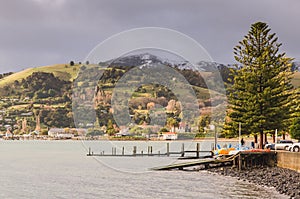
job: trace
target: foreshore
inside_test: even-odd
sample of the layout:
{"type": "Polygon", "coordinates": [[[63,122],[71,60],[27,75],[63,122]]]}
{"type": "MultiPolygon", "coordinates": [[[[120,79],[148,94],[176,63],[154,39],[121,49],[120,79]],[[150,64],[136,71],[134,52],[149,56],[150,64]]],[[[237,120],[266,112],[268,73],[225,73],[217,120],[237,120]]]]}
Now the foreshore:
{"type": "MultiPolygon", "coordinates": [[[[75,140],[73,141],[80,140],[94,140],[92,141],[100,140],[119,141],[162,141],[171,142],[169,141],[176,142],[193,141],[197,142],[197,141],[201,142],[206,141],[214,141],[214,138],[210,137],[203,138],[183,139],[170,140],[158,139],[137,138],[127,137],[109,137],[105,136],[93,137],[83,137],[63,138],[59,138],[55,137],[43,136],[27,137],[15,136],[16,137],[11,137],[7,138],[3,137],[1,138],[0,136],[0,140],[51,140],[56,140],[54,141],[61,140],[75,140]]],[[[218,142],[234,142],[232,143],[238,142],[238,138],[218,138],[218,142]]],[[[251,139],[245,139],[247,144],[253,139],[249,138],[251,139]]]]}
{"type": "Polygon", "coordinates": [[[240,180],[247,181],[255,184],[261,186],[274,187],[280,194],[284,194],[294,199],[300,199],[300,173],[292,170],[278,167],[262,167],[247,169],[239,171],[237,168],[225,167],[219,168],[211,168],[207,171],[214,173],[220,174],[221,175],[234,177],[240,180]]]}

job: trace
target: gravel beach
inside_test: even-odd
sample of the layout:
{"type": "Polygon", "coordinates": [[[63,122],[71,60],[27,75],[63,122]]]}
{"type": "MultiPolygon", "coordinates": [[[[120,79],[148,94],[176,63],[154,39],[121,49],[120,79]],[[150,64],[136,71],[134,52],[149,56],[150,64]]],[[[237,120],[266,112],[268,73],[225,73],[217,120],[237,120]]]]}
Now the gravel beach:
{"type": "Polygon", "coordinates": [[[247,169],[240,171],[238,169],[229,167],[223,167],[219,168],[212,168],[207,171],[219,174],[238,178],[240,180],[248,181],[254,183],[258,185],[270,187],[274,187],[279,193],[287,195],[294,199],[300,199],[300,173],[292,170],[276,167],[263,167],[247,169]]]}

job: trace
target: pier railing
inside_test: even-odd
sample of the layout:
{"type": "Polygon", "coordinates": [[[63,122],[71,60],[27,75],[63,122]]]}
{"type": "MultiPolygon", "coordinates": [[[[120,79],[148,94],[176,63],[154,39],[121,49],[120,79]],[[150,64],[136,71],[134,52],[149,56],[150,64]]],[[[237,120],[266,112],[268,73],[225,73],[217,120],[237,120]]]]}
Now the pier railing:
{"type": "Polygon", "coordinates": [[[147,156],[157,156],[161,157],[174,155],[178,155],[180,159],[193,159],[209,157],[213,157],[213,153],[214,154],[212,150],[208,151],[209,150],[206,151],[200,150],[200,143],[197,143],[196,146],[195,150],[185,150],[185,148],[184,144],[181,145],[181,149],[177,151],[170,151],[170,145],[171,144],[167,143],[166,148],[166,152],[162,152],[160,151],[154,152],[153,147],[154,146],[148,146],[147,150],[145,153],[142,149],[139,153],[137,146],[133,146],[132,151],[132,153],[128,154],[129,153],[125,153],[125,149],[124,145],[121,149],[121,152],[117,153],[117,147],[112,147],[111,152],[100,151],[99,153],[94,153],[91,148],[89,148],[87,156],[99,156],[122,157],[126,157],[147,156]]]}

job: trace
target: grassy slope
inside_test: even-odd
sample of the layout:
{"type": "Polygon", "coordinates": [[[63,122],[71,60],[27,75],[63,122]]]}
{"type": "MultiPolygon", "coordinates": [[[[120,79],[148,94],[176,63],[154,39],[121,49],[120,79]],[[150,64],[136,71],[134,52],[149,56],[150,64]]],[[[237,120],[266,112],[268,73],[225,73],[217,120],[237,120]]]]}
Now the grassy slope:
{"type": "Polygon", "coordinates": [[[4,87],[3,86],[12,84],[15,80],[21,81],[23,79],[29,76],[34,72],[42,72],[55,73],[53,74],[63,80],[70,80],[72,81],[75,77],[76,79],[77,73],[78,71],[80,66],[79,65],[71,66],[68,64],[57,64],[55,65],[45,66],[34,68],[29,68],[25,70],[15,73],[0,80],[0,87],[4,87]],[[76,70],[74,69],[75,67],[76,69],[76,70]]]}

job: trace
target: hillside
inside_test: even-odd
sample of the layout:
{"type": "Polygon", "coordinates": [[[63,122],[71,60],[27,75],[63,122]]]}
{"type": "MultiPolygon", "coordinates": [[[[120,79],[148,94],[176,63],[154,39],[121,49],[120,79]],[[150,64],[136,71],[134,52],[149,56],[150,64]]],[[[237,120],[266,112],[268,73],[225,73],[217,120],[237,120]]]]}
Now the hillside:
{"type": "Polygon", "coordinates": [[[77,64],[73,66],[70,66],[70,64],[56,64],[54,65],[44,66],[33,68],[29,68],[19,72],[13,74],[6,77],[2,79],[0,79],[0,88],[6,86],[4,85],[9,85],[13,84],[15,80],[20,81],[26,78],[31,75],[35,72],[43,72],[52,73],[61,80],[70,81],[74,80],[77,76],[77,75],[80,65],[77,64]]]}
{"type": "MultiPolygon", "coordinates": [[[[19,126],[16,133],[22,133],[20,130],[22,120],[26,119],[31,130],[34,130],[36,115],[39,115],[42,129],[46,129],[50,127],[72,127],[76,126],[85,127],[89,125],[97,125],[95,121],[90,120],[92,112],[85,109],[85,100],[89,96],[94,96],[97,119],[100,126],[108,126],[109,123],[115,123],[112,111],[111,101],[113,90],[120,80],[126,73],[131,75],[126,85],[119,82],[125,92],[132,88],[127,85],[138,85],[135,83],[144,82],[146,77],[152,83],[137,86],[130,97],[128,107],[131,119],[136,124],[151,124],[150,114],[154,114],[160,117],[165,115],[168,119],[161,118],[160,120],[166,122],[166,126],[170,127],[167,121],[172,122],[172,118],[178,122],[181,116],[182,108],[178,98],[181,94],[185,96],[186,87],[182,83],[178,77],[174,79],[174,70],[179,73],[187,80],[188,84],[192,86],[198,100],[198,104],[201,111],[201,122],[206,123],[210,121],[209,114],[213,111],[220,120],[223,116],[224,110],[217,110],[223,107],[218,105],[224,104],[225,96],[220,93],[224,81],[230,78],[229,71],[229,66],[216,63],[199,62],[197,71],[192,67],[184,63],[167,63],[159,58],[151,56],[134,56],[121,59],[112,64],[102,63],[105,66],[109,65],[108,69],[97,65],[89,65],[85,66],[77,64],[71,66],[70,64],[59,64],[28,69],[9,75],[4,74],[0,80],[0,110],[4,113],[0,114],[0,130],[5,131],[4,125],[19,126]],[[95,88],[91,79],[97,78],[99,74],[102,74],[95,93],[95,88]],[[175,93],[167,87],[168,80],[174,81],[171,85],[176,87],[178,93],[175,93]],[[164,80],[166,84],[155,83],[157,79],[164,80]],[[209,91],[206,84],[213,85],[214,89],[209,91]],[[156,72],[162,69],[161,73],[153,74],[153,66],[156,72]],[[168,70],[162,66],[171,66],[173,70],[168,70]],[[151,75],[142,75],[141,71],[146,72],[151,75]],[[77,121],[73,121],[73,114],[76,115],[77,121]],[[72,102],[76,105],[76,110],[73,109],[72,102]],[[223,80],[219,79],[219,71],[223,80]],[[81,66],[80,75],[77,76],[81,66]],[[163,77],[159,76],[163,73],[163,77]]],[[[296,72],[292,82],[296,87],[300,87],[300,72],[296,72]]],[[[198,118],[190,121],[189,127],[193,127],[196,132],[198,128],[198,118]]],[[[113,111],[123,111],[121,109],[113,111]]],[[[187,106],[192,107],[191,103],[187,106]]]]}

